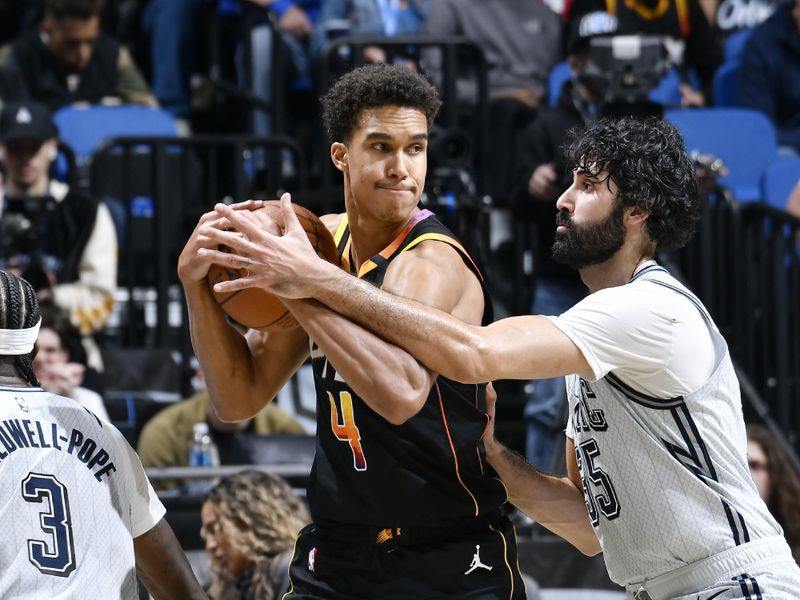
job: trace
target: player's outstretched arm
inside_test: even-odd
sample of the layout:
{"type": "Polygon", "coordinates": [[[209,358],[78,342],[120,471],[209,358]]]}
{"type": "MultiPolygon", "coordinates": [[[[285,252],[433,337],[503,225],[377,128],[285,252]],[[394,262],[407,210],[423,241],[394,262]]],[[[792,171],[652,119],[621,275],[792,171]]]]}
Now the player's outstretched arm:
{"type": "MultiPolygon", "coordinates": [[[[179,256],[178,273],[185,292],[193,348],[202,368],[213,407],[219,418],[225,421],[236,421],[251,417],[270,401],[307,355],[307,340],[301,330],[266,335],[255,332],[244,338],[225,321],[225,315],[213,295],[206,278],[212,262],[202,255],[202,250],[216,248],[217,244],[207,233],[212,230],[229,228],[230,223],[214,211],[203,215],[179,256]]],[[[252,201],[232,206],[232,210],[246,210],[259,207],[261,202],[252,201]]]]}
{"type": "Polygon", "coordinates": [[[501,478],[508,492],[509,501],[544,527],[563,538],[585,554],[591,556],[601,552],[599,541],[589,519],[572,440],[567,438],[566,456],[568,477],[559,477],[540,472],[517,453],[507,448],[494,438],[494,425],[496,394],[490,384],[487,388],[487,411],[491,419],[483,437],[488,461],[501,478]]]}
{"type": "MultiPolygon", "coordinates": [[[[217,291],[232,291],[258,285],[285,298],[314,298],[392,343],[405,349],[433,371],[460,382],[476,383],[497,379],[536,379],[589,371],[588,362],[575,344],[546,318],[538,316],[515,317],[501,320],[487,327],[471,326],[460,319],[428,305],[388,293],[346,273],[315,255],[286,195],[281,199],[284,235],[278,236],[261,230],[244,219],[237,219],[236,229],[245,233],[249,238],[258,237],[257,245],[242,237],[225,240],[241,255],[248,256],[253,262],[249,277],[217,284],[217,291]]],[[[237,218],[227,207],[217,206],[218,215],[233,219],[237,218]]]]}
{"type": "MultiPolygon", "coordinates": [[[[393,424],[402,424],[419,412],[425,402],[436,375],[402,348],[379,337],[348,319],[316,302],[292,300],[285,300],[286,305],[311,337],[319,346],[336,370],[371,408],[393,424]]],[[[422,305],[436,308],[465,322],[480,323],[484,307],[483,293],[479,281],[455,249],[444,242],[427,240],[399,255],[389,264],[382,287],[399,296],[414,299],[422,305]]],[[[262,268],[256,257],[264,250],[259,246],[271,234],[251,225],[256,215],[231,211],[220,205],[217,212],[225,214],[244,238],[232,232],[216,231],[210,233],[218,243],[236,248],[237,254],[247,256],[251,260],[250,273],[262,268]]],[[[230,266],[231,255],[212,251],[209,256],[224,266],[230,266]]]]}
{"type": "Polygon", "coordinates": [[[207,597],[197,581],[186,557],[174,533],[163,517],[154,527],[144,534],[134,539],[137,574],[155,600],[193,599],[206,599],[207,597]]]}

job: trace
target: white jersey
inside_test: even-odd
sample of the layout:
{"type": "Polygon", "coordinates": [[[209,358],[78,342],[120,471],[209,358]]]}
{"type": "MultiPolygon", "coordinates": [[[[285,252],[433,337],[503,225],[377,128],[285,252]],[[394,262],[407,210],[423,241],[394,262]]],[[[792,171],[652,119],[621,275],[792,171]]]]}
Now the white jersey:
{"type": "MultiPolygon", "coordinates": [[[[726,343],[700,302],[666,271],[651,260],[640,267],[627,285],[599,291],[551,321],[573,340],[587,358],[593,373],[566,378],[570,412],[567,435],[573,439],[589,515],[599,539],[610,578],[622,586],[647,580],[748,542],[782,534],[781,530],[759,496],[749,473],[746,455],[746,438],[739,388],[726,343]],[[696,341],[712,341],[713,357],[702,380],[679,395],[647,394],[635,380],[639,377],[653,388],[656,379],[663,390],[679,385],[682,370],[689,379],[698,377],[685,360],[676,360],[675,352],[692,352],[670,336],[668,327],[681,321],[669,313],[686,315],[687,305],[700,319],[696,341]],[[630,346],[648,345],[666,350],[660,355],[630,350],[630,346]],[[606,327],[615,313],[625,328],[606,327]],[[675,305],[674,312],[664,306],[675,305]]],[[[703,356],[702,343],[697,343],[697,355],[703,356]]]]}
{"type": "Polygon", "coordinates": [[[147,479],[138,457],[119,431],[71,399],[51,394],[39,388],[0,387],[0,481],[4,490],[0,510],[0,529],[4,538],[0,550],[0,599],[137,599],[133,538],[145,533],[161,520],[165,511],[147,479]]]}

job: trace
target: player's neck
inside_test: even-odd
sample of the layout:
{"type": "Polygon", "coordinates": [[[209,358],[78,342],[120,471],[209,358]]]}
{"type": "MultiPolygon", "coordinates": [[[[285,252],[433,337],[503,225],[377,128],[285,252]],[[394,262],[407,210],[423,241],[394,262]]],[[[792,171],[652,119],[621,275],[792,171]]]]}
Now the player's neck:
{"type": "Polygon", "coordinates": [[[0,360],[0,387],[26,387],[30,386],[29,382],[20,376],[15,365],[11,364],[6,360],[0,360]]]}
{"type": "Polygon", "coordinates": [[[368,219],[352,218],[348,213],[348,224],[350,229],[351,243],[351,254],[357,270],[362,264],[383,250],[401,233],[407,222],[389,223],[368,219]]]}
{"type": "Polygon", "coordinates": [[[580,270],[580,277],[591,293],[604,289],[628,284],[640,263],[653,257],[643,256],[639,249],[632,245],[626,244],[613,256],[604,262],[586,267],[580,270]]]}

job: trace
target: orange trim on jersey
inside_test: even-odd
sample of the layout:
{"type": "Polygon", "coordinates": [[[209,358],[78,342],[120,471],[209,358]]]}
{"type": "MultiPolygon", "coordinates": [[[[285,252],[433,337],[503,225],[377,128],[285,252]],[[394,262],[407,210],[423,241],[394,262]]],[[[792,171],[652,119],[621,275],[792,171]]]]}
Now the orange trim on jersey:
{"type": "Polygon", "coordinates": [[[617,5],[616,0],[606,0],[606,12],[611,13],[609,14],[615,15],[617,10],[617,5]]]}
{"type": "MultiPolygon", "coordinates": [[[[510,589],[509,600],[513,599],[515,586],[513,569],[512,568],[508,561],[508,544],[505,535],[500,531],[491,525],[489,525],[490,529],[499,535],[503,541],[504,553],[504,562],[508,571],[510,579],[510,589]]],[[[518,561],[517,563],[517,568],[519,571],[518,561]]],[[[521,574],[520,577],[522,579],[521,574]]],[[[516,539],[516,532],[515,537],[516,539]]],[[[523,584],[524,586],[524,579],[523,584]]]]}
{"type": "Polygon", "coordinates": [[[345,231],[348,224],[348,218],[346,213],[343,214],[337,227],[337,229],[333,237],[334,241],[337,246],[341,239],[345,231]]]}
{"type": "MultiPolygon", "coordinates": [[[[420,211],[413,215],[406,224],[403,229],[389,245],[379,252],[379,256],[387,260],[400,246],[414,227],[422,220],[432,215],[429,211],[424,215],[420,215],[420,211]]],[[[357,276],[361,278],[379,266],[370,259],[363,262],[359,269],[357,276]]]]}
{"type": "MultiPolygon", "coordinates": [[[[348,272],[351,272],[349,256],[349,251],[352,237],[349,237],[339,258],[341,267],[348,272]]],[[[343,214],[334,236],[334,240],[337,250],[340,242],[348,225],[348,219],[346,213],[343,214]]]]}
{"type": "Polygon", "coordinates": [[[451,451],[454,463],[456,476],[459,483],[469,495],[473,502],[475,507],[475,516],[479,516],[479,506],[475,497],[465,484],[461,478],[459,464],[450,432],[445,413],[441,394],[438,382],[434,382],[436,390],[445,431],[451,451]]]}
{"type": "Polygon", "coordinates": [[[687,0],[676,0],[676,7],[680,29],[684,39],[688,39],[691,31],[691,24],[688,4],[687,0]]]}
{"type": "Polygon", "coordinates": [[[405,247],[402,252],[410,249],[424,241],[431,240],[435,240],[444,242],[460,250],[473,266],[480,280],[483,281],[483,277],[480,270],[464,247],[459,242],[453,238],[444,234],[432,232],[430,233],[423,234],[416,238],[405,247]]]}

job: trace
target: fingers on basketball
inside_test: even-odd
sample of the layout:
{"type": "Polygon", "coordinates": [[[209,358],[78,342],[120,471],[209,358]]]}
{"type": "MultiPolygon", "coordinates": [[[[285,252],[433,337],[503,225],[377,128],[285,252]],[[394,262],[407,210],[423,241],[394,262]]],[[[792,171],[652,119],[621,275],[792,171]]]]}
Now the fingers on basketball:
{"type": "MultiPolygon", "coordinates": [[[[277,297],[261,288],[248,288],[234,292],[220,293],[213,290],[215,284],[223,281],[234,280],[246,275],[246,270],[212,265],[208,273],[208,281],[211,286],[213,294],[227,316],[233,321],[246,327],[266,332],[283,331],[296,328],[298,323],[277,297]]],[[[296,204],[292,204],[293,209],[311,244],[318,256],[338,265],[338,252],[332,236],[320,219],[312,212],[296,204]]],[[[275,221],[280,221],[280,203],[276,200],[264,201],[263,206],[255,211],[263,211],[275,221]]]]}

